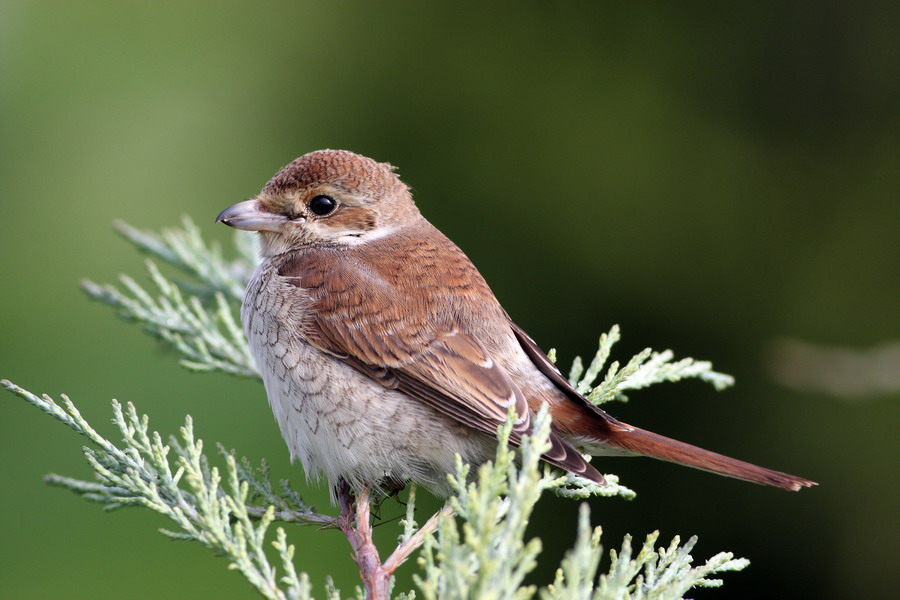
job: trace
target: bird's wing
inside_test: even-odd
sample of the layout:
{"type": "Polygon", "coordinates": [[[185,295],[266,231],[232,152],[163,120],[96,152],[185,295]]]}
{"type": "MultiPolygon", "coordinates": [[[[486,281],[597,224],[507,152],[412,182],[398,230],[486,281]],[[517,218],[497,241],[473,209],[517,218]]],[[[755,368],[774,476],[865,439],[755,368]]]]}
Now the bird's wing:
{"type": "MultiPolygon", "coordinates": [[[[395,389],[474,429],[493,436],[499,425],[505,422],[510,408],[514,409],[516,417],[509,441],[518,446],[523,435],[531,430],[531,411],[522,392],[502,366],[493,359],[477,339],[452,325],[429,319],[408,318],[416,306],[392,293],[388,283],[370,271],[348,260],[328,261],[327,251],[307,252],[296,260],[287,261],[278,269],[285,282],[303,290],[311,303],[302,320],[302,334],[309,343],[341,360],[389,389],[395,389]]],[[[542,456],[546,461],[583,476],[602,482],[602,476],[585,461],[577,451],[555,434],[551,434],[551,448],[542,456]]]]}
{"type": "MultiPolygon", "coordinates": [[[[546,376],[554,385],[575,404],[564,405],[574,414],[577,410],[584,415],[584,411],[600,418],[610,428],[614,430],[631,431],[631,427],[622,423],[589,401],[575,389],[529,335],[515,323],[509,320],[510,326],[516,338],[526,354],[538,370],[546,376]]],[[[595,419],[591,419],[591,423],[596,430],[598,426],[595,419]]]]}

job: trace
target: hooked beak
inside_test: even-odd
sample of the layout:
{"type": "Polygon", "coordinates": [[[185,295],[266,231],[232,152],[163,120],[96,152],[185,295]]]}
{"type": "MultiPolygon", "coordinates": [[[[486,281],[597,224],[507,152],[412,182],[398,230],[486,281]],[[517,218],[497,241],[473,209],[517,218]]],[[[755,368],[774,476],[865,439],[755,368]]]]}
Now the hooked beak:
{"type": "Polygon", "coordinates": [[[288,221],[287,217],[262,210],[260,200],[252,199],[235,204],[222,211],[216,218],[216,223],[222,222],[227,225],[238,229],[254,231],[268,231],[279,232],[284,224],[288,221]]]}

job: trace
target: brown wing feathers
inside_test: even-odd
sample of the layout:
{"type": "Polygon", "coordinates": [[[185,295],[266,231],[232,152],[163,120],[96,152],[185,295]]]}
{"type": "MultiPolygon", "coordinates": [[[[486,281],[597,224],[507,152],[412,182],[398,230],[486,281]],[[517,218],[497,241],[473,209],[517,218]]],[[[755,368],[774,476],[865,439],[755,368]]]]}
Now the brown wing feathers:
{"type": "MultiPolygon", "coordinates": [[[[521,391],[502,367],[493,360],[478,341],[453,327],[435,323],[429,314],[422,319],[406,319],[403,310],[415,310],[414,306],[397,307],[385,301],[390,295],[376,293],[382,284],[375,273],[359,271],[349,266],[353,262],[345,260],[330,265],[328,250],[306,249],[286,255],[278,271],[286,283],[304,289],[310,294],[313,305],[301,326],[308,341],[388,388],[396,389],[473,428],[494,436],[499,425],[506,421],[509,408],[513,406],[518,416],[510,436],[510,443],[519,445],[522,435],[531,430],[531,412],[521,391]],[[399,334],[373,338],[364,331],[392,331],[399,334]],[[419,329],[413,330],[410,323],[419,323],[419,329]]],[[[602,483],[604,477],[586,462],[580,454],[555,433],[550,438],[551,448],[542,456],[546,461],[574,473],[602,483]]]]}

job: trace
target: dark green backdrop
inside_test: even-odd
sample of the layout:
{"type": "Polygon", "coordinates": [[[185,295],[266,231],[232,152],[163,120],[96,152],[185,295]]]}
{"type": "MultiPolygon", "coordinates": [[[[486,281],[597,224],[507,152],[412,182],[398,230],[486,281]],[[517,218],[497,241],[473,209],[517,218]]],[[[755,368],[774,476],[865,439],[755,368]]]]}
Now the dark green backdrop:
{"type": "MultiPolygon", "coordinates": [[[[104,281],[142,270],[141,259],[109,229],[116,217],[154,230],[192,216],[208,237],[228,242],[232,232],[211,223],[219,210],[256,192],[275,170],[301,153],[324,147],[351,149],[398,165],[424,213],[469,253],[510,313],[545,347],[558,347],[562,362],[593,352],[598,334],[619,322],[625,332],[619,359],[646,345],[712,360],[738,377],[738,387],[721,395],[697,383],[664,386],[612,411],[623,418],[706,446],[819,480],[821,487],[792,495],[645,460],[603,462],[640,493],[636,501],[593,501],[593,522],[604,524],[607,545],[618,545],[624,533],[699,534],[698,559],[725,548],[753,560],[749,571],[727,577],[725,591],[694,593],[697,598],[875,598],[898,588],[898,392],[845,397],[786,389],[771,378],[772,345],[784,337],[864,351],[899,338],[900,47],[895,3],[619,3],[595,2],[406,3],[38,2],[7,0],[0,5],[0,200],[3,214],[0,374],[37,392],[68,393],[99,426],[108,425],[110,397],[134,401],[162,432],[173,432],[189,412],[203,437],[273,461],[279,475],[303,476],[290,466],[260,386],[219,376],[188,374],[143,334],[79,294],[80,277],[104,281]]],[[[250,587],[205,550],[159,536],[163,521],[136,509],[103,514],[99,507],[41,483],[44,472],[87,476],[75,435],[9,394],[0,399],[0,520],[0,595],[9,598],[252,598],[250,587]]],[[[300,568],[310,573],[319,593],[329,571],[348,595],[355,578],[346,544],[337,533],[292,529],[300,568]]],[[[533,580],[545,583],[573,533],[576,504],[547,499],[534,520],[534,534],[544,537],[546,565],[533,580]]],[[[378,531],[388,544],[397,532],[389,524],[378,531]]],[[[857,381],[867,374],[851,368],[841,380],[857,381]]],[[[896,379],[897,362],[882,371],[896,379]]]]}

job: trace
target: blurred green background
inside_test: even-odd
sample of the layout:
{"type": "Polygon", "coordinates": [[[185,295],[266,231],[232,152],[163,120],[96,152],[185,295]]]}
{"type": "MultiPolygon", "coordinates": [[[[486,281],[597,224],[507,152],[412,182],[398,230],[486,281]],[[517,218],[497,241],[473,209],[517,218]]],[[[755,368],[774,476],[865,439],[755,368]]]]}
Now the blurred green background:
{"type": "MultiPolygon", "coordinates": [[[[737,388],[720,394],[699,383],[660,386],[611,411],[626,420],[714,449],[818,480],[820,487],[794,495],[647,460],[608,460],[600,464],[639,492],[636,501],[593,500],[593,522],[604,525],[607,549],[626,534],[700,535],[697,559],[725,549],[753,560],[747,572],[728,576],[724,591],[692,591],[693,598],[877,598],[898,590],[900,411],[896,357],[864,354],[900,339],[900,42],[896,3],[554,3],[78,2],[6,0],[0,3],[0,197],[3,209],[0,374],[36,392],[68,393],[107,435],[110,397],[133,401],[167,434],[192,414],[200,436],[273,461],[276,473],[302,483],[299,467],[291,467],[260,385],[223,376],[190,374],[148,338],[78,292],[81,277],[110,282],[121,272],[141,274],[143,260],[109,227],[116,217],[150,230],[175,225],[188,214],[209,238],[229,244],[233,232],[212,223],[220,209],[254,194],[279,167],[307,151],[326,147],[351,149],[397,165],[425,215],[469,253],[510,313],[544,348],[557,347],[563,364],[595,350],[597,336],[616,322],[623,327],[620,360],[647,345],[713,361],[718,369],[737,375],[737,388]],[[804,361],[785,351],[784,338],[848,350],[804,361]],[[845,393],[778,383],[780,379],[837,378],[845,393]]],[[[0,520],[0,595],[7,598],[254,598],[254,592],[224,562],[196,545],[172,542],[154,531],[166,522],[137,509],[109,513],[40,481],[45,472],[87,477],[78,437],[14,396],[0,398],[0,520]]],[[[320,595],[326,572],[349,594],[356,579],[346,542],[337,533],[292,527],[299,569],[309,572],[320,595]]],[[[532,580],[544,584],[573,538],[576,504],[549,499],[541,503],[532,531],[545,540],[544,564],[532,580]]],[[[391,523],[377,530],[387,548],[398,531],[391,523]]],[[[323,490],[310,490],[309,497],[325,508],[323,490]]]]}

